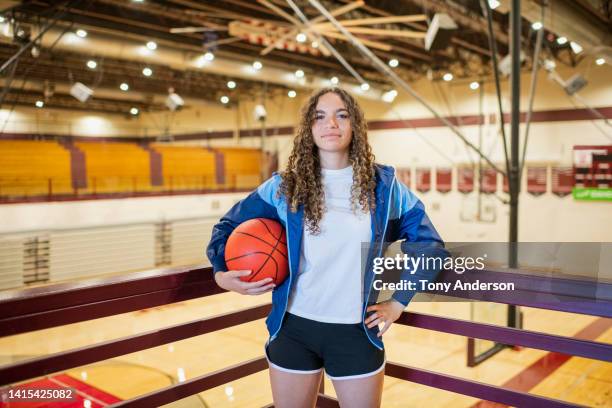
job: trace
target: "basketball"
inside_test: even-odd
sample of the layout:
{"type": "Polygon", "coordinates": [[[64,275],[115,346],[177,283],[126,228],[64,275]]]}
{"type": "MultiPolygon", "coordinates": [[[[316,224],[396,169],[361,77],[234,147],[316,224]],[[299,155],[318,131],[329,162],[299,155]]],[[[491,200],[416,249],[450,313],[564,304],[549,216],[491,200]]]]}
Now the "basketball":
{"type": "Polygon", "coordinates": [[[252,270],[251,275],[240,277],[241,280],[249,282],[259,281],[269,277],[273,279],[273,283],[277,285],[283,282],[288,274],[287,244],[285,231],[281,224],[274,220],[263,218],[256,218],[241,223],[232,233],[227,241],[225,251],[225,259],[228,270],[252,270]]]}

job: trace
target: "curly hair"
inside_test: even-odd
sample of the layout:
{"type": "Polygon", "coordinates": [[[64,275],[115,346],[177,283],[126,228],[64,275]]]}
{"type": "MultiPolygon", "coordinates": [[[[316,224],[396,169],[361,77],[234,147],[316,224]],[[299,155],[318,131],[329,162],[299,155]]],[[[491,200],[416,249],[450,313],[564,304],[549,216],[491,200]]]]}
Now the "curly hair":
{"type": "Polygon", "coordinates": [[[286,169],[280,173],[282,178],[278,195],[284,195],[289,208],[292,212],[296,212],[299,206],[303,204],[306,227],[314,235],[321,233],[319,223],[323,216],[325,208],[323,187],[321,179],[321,167],[319,153],[312,134],[312,128],[315,117],[317,104],[320,97],[328,93],[334,93],[340,97],[349,113],[352,132],[352,138],[349,148],[349,161],[353,169],[353,181],[351,189],[351,206],[354,212],[359,208],[365,213],[375,208],[375,173],[374,156],[367,138],[367,124],[362,110],[353,97],[343,89],[334,87],[317,90],[302,107],[298,129],[294,141],[292,151],[289,157],[286,169]]]}

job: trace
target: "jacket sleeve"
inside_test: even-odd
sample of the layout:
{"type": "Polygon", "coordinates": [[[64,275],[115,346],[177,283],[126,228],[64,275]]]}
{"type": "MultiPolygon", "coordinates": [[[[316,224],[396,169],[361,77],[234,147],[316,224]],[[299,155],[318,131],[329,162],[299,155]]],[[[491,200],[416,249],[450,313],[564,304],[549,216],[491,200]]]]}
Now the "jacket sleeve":
{"type": "MultiPolygon", "coordinates": [[[[441,270],[445,258],[450,255],[445,248],[444,243],[425,211],[423,203],[402,183],[396,180],[394,186],[397,190],[397,194],[399,210],[399,225],[396,240],[402,240],[401,245],[402,252],[410,257],[428,259],[427,265],[422,265],[414,270],[401,270],[401,280],[412,281],[419,285],[419,280],[434,281],[441,270]]],[[[417,292],[406,290],[397,290],[393,295],[394,299],[407,306],[417,292]]]]}
{"type": "Polygon", "coordinates": [[[275,173],[274,175],[246,197],[234,205],[219,221],[213,228],[210,242],[207,247],[206,254],[213,267],[213,272],[226,271],[227,267],[225,261],[225,248],[227,240],[234,229],[243,222],[255,218],[269,218],[280,222],[285,226],[284,217],[278,215],[283,213],[281,208],[286,208],[282,199],[275,197],[280,183],[280,176],[275,173]]]}

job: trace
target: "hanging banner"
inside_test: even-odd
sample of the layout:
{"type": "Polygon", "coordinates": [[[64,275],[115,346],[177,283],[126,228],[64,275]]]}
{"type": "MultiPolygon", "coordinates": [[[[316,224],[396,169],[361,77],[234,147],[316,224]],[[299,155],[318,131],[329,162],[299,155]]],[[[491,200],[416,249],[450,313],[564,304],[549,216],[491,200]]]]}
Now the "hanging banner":
{"type": "Polygon", "coordinates": [[[576,200],[584,200],[612,201],[612,145],[602,145],[598,146],[575,146],[573,151],[574,165],[573,169],[575,186],[573,190],[573,195],[576,200]]]}
{"type": "Polygon", "coordinates": [[[411,186],[411,172],[410,168],[396,168],[396,175],[400,182],[404,183],[409,189],[411,186]]]}
{"type": "Polygon", "coordinates": [[[538,196],[542,194],[546,193],[547,187],[547,168],[543,166],[534,166],[527,168],[527,192],[533,195],[538,196]]]}
{"type": "Polygon", "coordinates": [[[612,151],[612,145],[604,145],[600,146],[573,146],[573,159],[575,182],[576,188],[589,187],[594,187],[609,188],[609,176],[611,175],[612,151]]]}
{"type": "Polygon", "coordinates": [[[474,169],[470,167],[459,167],[457,170],[457,183],[458,191],[462,193],[471,193],[474,189],[474,169]]]}
{"type": "Polygon", "coordinates": [[[440,192],[445,193],[451,191],[452,185],[452,169],[448,168],[436,168],[436,190],[440,192]]]}
{"type": "Polygon", "coordinates": [[[481,174],[481,180],[482,178],[481,187],[481,192],[485,194],[493,194],[497,192],[497,173],[495,169],[491,168],[483,168],[481,174]]]}
{"type": "Polygon", "coordinates": [[[565,196],[571,193],[574,185],[574,180],[573,169],[570,167],[551,167],[551,189],[552,193],[557,195],[561,197],[565,196]]]}
{"type": "Polygon", "coordinates": [[[416,187],[417,191],[422,192],[428,192],[431,187],[431,170],[428,168],[416,168],[416,187]]]}

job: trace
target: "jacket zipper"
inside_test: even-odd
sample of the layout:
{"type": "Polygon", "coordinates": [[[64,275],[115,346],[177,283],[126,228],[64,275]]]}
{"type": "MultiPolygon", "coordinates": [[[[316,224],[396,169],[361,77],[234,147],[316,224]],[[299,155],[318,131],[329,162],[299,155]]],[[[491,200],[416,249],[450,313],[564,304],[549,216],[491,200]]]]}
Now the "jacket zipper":
{"type": "Polygon", "coordinates": [[[285,304],[283,312],[281,316],[280,323],[276,331],[270,338],[268,342],[273,341],[276,337],[282,326],[282,323],[287,310],[288,304],[288,299],[290,294],[293,274],[291,270],[292,263],[291,258],[291,247],[290,249],[291,241],[289,235],[290,228],[289,221],[289,213],[287,219],[287,240],[289,264],[289,271],[290,269],[289,278],[289,283],[287,291],[285,304]]]}
{"type": "MultiPolygon", "coordinates": [[[[386,232],[391,202],[391,197],[394,187],[395,178],[395,174],[394,174],[389,191],[389,194],[387,200],[387,209],[385,218],[384,223],[383,234],[382,232],[380,247],[378,253],[379,258],[382,254],[382,251],[384,243],[384,239],[386,232]]],[[[376,347],[381,350],[384,348],[378,346],[371,340],[369,335],[368,330],[365,324],[365,319],[366,311],[367,307],[364,307],[362,314],[362,325],[366,332],[366,336],[371,343],[376,347]]],[[[364,301],[366,305],[371,293],[372,285],[368,289],[368,294],[364,301]]]]}

